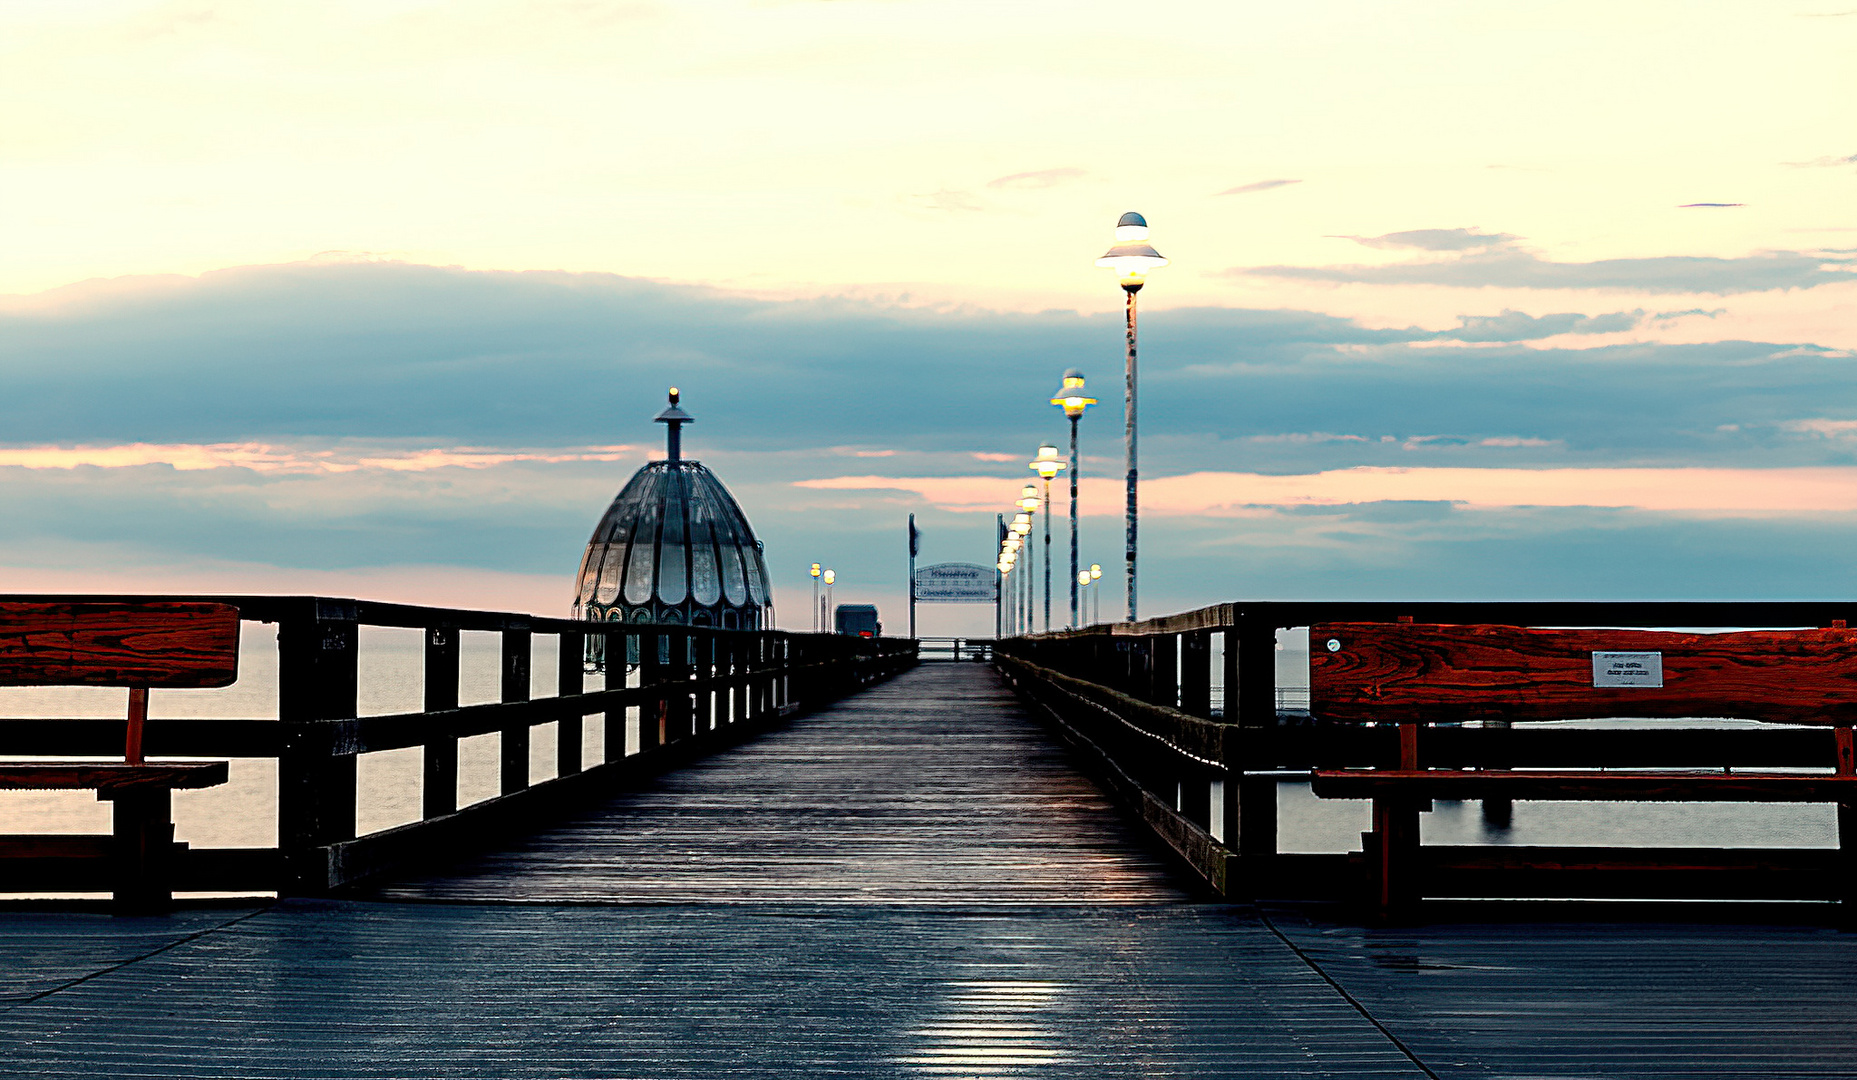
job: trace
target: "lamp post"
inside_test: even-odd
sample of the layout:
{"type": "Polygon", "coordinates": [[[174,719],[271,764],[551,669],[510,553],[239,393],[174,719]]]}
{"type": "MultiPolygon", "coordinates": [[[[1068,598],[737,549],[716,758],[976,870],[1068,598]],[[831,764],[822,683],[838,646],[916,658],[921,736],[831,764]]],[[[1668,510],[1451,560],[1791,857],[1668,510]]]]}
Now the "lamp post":
{"type": "Polygon", "coordinates": [[[1091,564],[1089,571],[1092,588],[1091,592],[1093,604],[1092,624],[1100,620],[1100,579],[1102,575],[1102,570],[1100,564],[1091,564]]]}
{"type": "Polygon", "coordinates": [[[1167,260],[1146,242],[1149,230],[1143,215],[1131,211],[1122,215],[1115,231],[1116,244],[1103,256],[1096,261],[1096,265],[1116,269],[1126,296],[1125,435],[1125,450],[1127,474],[1126,533],[1126,566],[1127,618],[1131,623],[1136,619],[1137,512],[1137,316],[1136,295],[1145,283],[1144,272],[1167,264],[1167,260]]]}
{"type": "Polygon", "coordinates": [[[1049,400],[1051,404],[1062,409],[1070,424],[1070,575],[1073,580],[1070,592],[1070,626],[1074,629],[1078,624],[1079,592],[1074,580],[1078,567],[1078,423],[1086,408],[1097,403],[1097,399],[1089,396],[1085,389],[1085,378],[1079,370],[1073,368],[1065,372],[1060,387],[1049,400]]]}
{"type": "Polygon", "coordinates": [[[810,565],[810,574],[813,579],[814,587],[814,600],[812,606],[815,622],[814,632],[819,632],[820,628],[821,597],[820,592],[820,578],[822,573],[821,564],[815,562],[810,565]]]}
{"type": "MultiPolygon", "coordinates": [[[[1037,488],[1032,484],[1022,486],[1021,497],[1017,504],[1030,518],[1031,524],[1024,533],[1029,545],[1035,527],[1038,509],[1046,501],[1040,498],[1037,488]]],[[[1036,601],[1036,593],[1034,581],[1030,572],[1035,565],[1035,555],[1029,555],[1027,561],[1028,572],[1026,576],[1027,604],[1027,631],[1035,629],[1032,608],[1036,601]]],[[[1048,510],[1045,548],[1047,575],[1049,562],[1048,510]]]]}
{"type": "Polygon", "coordinates": [[[1049,487],[1051,479],[1066,467],[1066,463],[1061,460],[1057,446],[1046,444],[1040,446],[1036,456],[1029,466],[1043,480],[1044,530],[1044,595],[1043,628],[1047,633],[1050,629],[1051,584],[1050,575],[1051,512],[1049,487]]]}
{"type": "MultiPolygon", "coordinates": [[[[1028,630],[1030,621],[1029,586],[1030,572],[1021,576],[1025,584],[1015,591],[1016,628],[1021,632],[1028,630]]],[[[1012,536],[1020,543],[1014,550],[1015,559],[1025,548],[1034,527],[1030,509],[1022,509],[1014,518],[1011,527],[1012,536]]],[[[1027,500],[1023,493],[1018,505],[1024,507],[1027,500]]],[[[1026,560],[1029,570],[1031,559],[1028,552],[1026,560]]],[[[1031,491],[1029,484],[1024,490],[1031,491]]],[[[1031,501],[1035,504],[1035,496],[1031,501]]]]}
{"type": "Polygon", "coordinates": [[[832,588],[835,582],[835,571],[827,569],[823,571],[822,579],[825,586],[825,596],[820,615],[822,632],[831,632],[832,628],[829,616],[832,598],[832,588]]]}

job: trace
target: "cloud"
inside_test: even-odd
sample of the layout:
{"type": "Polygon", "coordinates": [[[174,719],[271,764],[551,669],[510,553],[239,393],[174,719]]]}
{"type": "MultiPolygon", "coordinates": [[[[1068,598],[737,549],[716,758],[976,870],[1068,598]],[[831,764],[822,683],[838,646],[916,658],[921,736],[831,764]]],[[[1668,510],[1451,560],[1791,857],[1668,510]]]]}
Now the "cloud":
{"type": "Polygon", "coordinates": [[[1650,316],[1651,321],[1662,323],[1671,323],[1684,318],[1699,317],[1713,320],[1719,316],[1726,313],[1726,308],[1703,309],[1698,307],[1683,310],[1660,312],[1650,316]]]}
{"type": "Polygon", "coordinates": [[[1742,203],[1712,202],[1696,202],[1687,204],[1679,204],[1676,208],[1738,208],[1746,205],[1742,203]]]}
{"type": "Polygon", "coordinates": [[[1349,237],[1371,247],[1401,247],[1456,253],[1454,257],[1380,265],[1347,265],[1320,267],[1274,266],[1235,268],[1223,272],[1226,277],[1257,277],[1352,284],[1431,285],[1464,288],[1595,290],[1726,295],[1809,288],[1857,281],[1857,258],[1835,252],[1774,251],[1739,257],[1667,256],[1572,262],[1556,262],[1520,248],[1510,234],[1485,234],[1468,229],[1416,230],[1371,238],[1349,237]]]}
{"type": "Polygon", "coordinates": [[[1301,183],[1302,179],[1270,179],[1243,184],[1217,193],[1215,197],[1222,196],[1260,192],[1301,183]]]}
{"type": "Polygon", "coordinates": [[[1787,166],[1797,168],[1830,168],[1857,165],[1857,154],[1841,156],[1823,156],[1806,161],[1786,162],[1787,166]]]}
{"type": "Polygon", "coordinates": [[[1848,439],[1857,438],[1857,420],[1840,420],[1825,418],[1788,420],[1779,425],[1781,429],[1790,433],[1810,434],[1829,439],[1848,439]]]}
{"type": "Polygon", "coordinates": [[[1459,316],[1460,329],[1443,332],[1439,337],[1468,342],[1512,342],[1534,340],[1565,334],[1602,334],[1630,331],[1644,322],[1644,311],[1620,312],[1592,316],[1576,313],[1566,313],[1532,316],[1520,311],[1505,309],[1500,314],[1492,316],[1459,316]]]}
{"type": "Polygon", "coordinates": [[[0,447],[0,468],[51,469],[103,468],[120,469],[161,465],[182,472],[240,468],[263,474],[341,473],[369,469],[397,472],[423,472],[450,468],[485,469],[520,462],[555,464],[570,462],[621,461],[637,457],[641,448],[625,445],[544,450],[472,447],[432,448],[354,447],[321,448],[260,443],[180,444],[158,445],[140,443],[117,445],[0,447]]]}
{"type": "Polygon", "coordinates": [[[987,182],[986,187],[994,189],[1045,189],[1054,187],[1066,182],[1082,178],[1088,175],[1087,170],[1076,167],[1062,167],[1011,174],[987,182]]]}
{"type": "Polygon", "coordinates": [[[1478,229],[1452,228],[1448,229],[1422,229],[1390,233],[1375,237],[1345,236],[1340,238],[1350,239],[1364,246],[1380,249],[1415,249],[1429,251],[1469,251],[1506,246],[1519,238],[1507,233],[1484,233],[1478,229]]]}
{"type": "MultiPolygon", "coordinates": [[[[998,471],[1017,474],[1039,441],[1062,441],[1063,422],[1045,401],[1052,375],[1095,354],[1084,370],[1106,403],[1084,420],[1084,453],[1111,456],[1121,377],[1121,315],[912,309],[838,298],[774,301],[601,274],[484,272],[373,262],[240,268],[192,278],[127,279],[44,293],[0,309],[0,439],[17,448],[182,447],[260,468],[264,453],[289,451],[287,467],[326,467],[418,453],[577,453],[620,443],[658,445],[649,420],[674,382],[697,421],[684,435],[693,456],[802,454],[844,460],[833,447],[923,455],[1011,451],[1010,432],[1025,442],[998,471]]],[[[1268,470],[1393,463],[1414,434],[1453,432],[1469,442],[1427,451],[1473,459],[1483,438],[1557,439],[1555,447],[1502,449],[1501,454],[1584,455],[1662,462],[1767,454],[1766,464],[1824,464],[1839,447],[1779,437],[1779,422],[1844,407],[1852,385],[1847,364],[1809,342],[1580,345],[1580,336],[1628,331],[1638,311],[1466,313],[1450,328],[1378,326],[1315,312],[1204,307],[1157,311],[1142,328],[1144,472],[1197,468],[1225,459],[1268,470]],[[1634,394],[1595,394],[1595,385],[1630,371],[1634,394]],[[1764,434],[1732,440],[1714,433],[1726,423],[1764,434]],[[1290,433],[1357,433],[1373,445],[1290,433]]]]}
{"type": "MultiPolygon", "coordinates": [[[[1780,469],[1686,468],[1578,468],[1564,469],[1361,467],[1287,476],[1208,471],[1144,480],[1141,491],[1143,515],[1196,518],[1240,514],[1262,507],[1348,506],[1381,502],[1444,502],[1477,509],[1553,507],[1586,507],[1734,516],[1857,512],[1857,467],[1780,469]]],[[[910,492],[945,510],[960,512],[992,511],[1009,502],[1017,481],[986,477],[908,477],[854,476],[799,481],[797,487],[824,490],[890,490],[910,492]]],[[[1119,514],[1119,479],[1084,478],[1081,503],[1092,516],[1119,514]]]]}

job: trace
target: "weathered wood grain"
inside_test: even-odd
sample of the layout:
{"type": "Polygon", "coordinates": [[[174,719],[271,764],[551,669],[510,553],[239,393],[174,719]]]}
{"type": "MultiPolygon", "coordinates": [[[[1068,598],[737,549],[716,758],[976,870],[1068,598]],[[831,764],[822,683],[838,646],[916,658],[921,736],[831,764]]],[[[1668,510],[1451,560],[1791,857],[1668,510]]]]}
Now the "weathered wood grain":
{"type": "Polygon", "coordinates": [[[228,686],[237,680],[239,609],[226,604],[155,601],[143,602],[8,602],[0,603],[0,686],[53,686],[90,685],[123,687],[190,688],[228,686]]]}
{"type": "Polygon", "coordinates": [[[1350,722],[1449,722],[1478,719],[1553,720],[1603,717],[1725,717],[1798,723],[1845,724],[1857,723],[1857,632],[1845,628],[1696,634],[1640,630],[1531,628],[1501,625],[1332,622],[1311,626],[1311,710],[1319,719],[1350,722]],[[1662,653],[1663,687],[1594,688],[1592,654],[1596,651],[1662,653]]]}
{"type": "Polygon", "coordinates": [[[578,820],[539,832],[503,851],[384,885],[370,896],[484,902],[1030,904],[1117,904],[1179,901],[1187,896],[1166,864],[1142,844],[1106,796],[1072,768],[1069,755],[1022,709],[996,673],[980,665],[926,664],[762,737],[657,779],[578,820]]]}

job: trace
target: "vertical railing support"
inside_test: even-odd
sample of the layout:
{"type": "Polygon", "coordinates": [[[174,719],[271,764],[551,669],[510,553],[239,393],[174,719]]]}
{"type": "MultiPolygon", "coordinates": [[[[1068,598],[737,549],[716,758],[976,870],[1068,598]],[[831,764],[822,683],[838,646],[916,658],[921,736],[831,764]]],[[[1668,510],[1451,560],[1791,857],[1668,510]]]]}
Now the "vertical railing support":
{"type": "MultiPolygon", "coordinates": [[[[454,628],[432,627],[425,631],[423,707],[428,712],[454,709],[458,707],[460,666],[459,655],[460,632],[454,628]]],[[[437,734],[429,738],[423,747],[422,792],[422,818],[431,819],[455,812],[457,808],[458,778],[458,738],[454,735],[437,734]]]]}
{"type": "MultiPolygon", "coordinates": [[[[627,682],[631,635],[617,629],[603,631],[604,677],[604,690],[623,689],[627,682]]],[[[606,708],[603,719],[603,763],[622,760],[627,754],[627,706],[617,705],[606,708]]]]}
{"type": "Polygon", "coordinates": [[[1176,708],[1179,701],[1178,666],[1177,652],[1179,637],[1173,634],[1157,634],[1148,638],[1147,665],[1144,696],[1149,702],[1169,708],[1176,708]]]}
{"type": "Polygon", "coordinates": [[[665,637],[650,629],[638,634],[640,686],[654,688],[654,693],[641,697],[639,709],[639,748],[642,753],[664,744],[666,735],[668,699],[662,691],[665,678],[665,637]]]}
{"type": "Polygon", "coordinates": [[[1226,626],[1224,648],[1224,691],[1223,714],[1229,725],[1225,758],[1228,780],[1222,785],[1223,837],[1227,847],[1248,859],[1274,856],[1277,839],[1276,782],[1272,777],[1245,778],[1246,770],[1260,770],[1270,764],[1259,753],[1275,724],[1275,626],[1233,621],[1226,626]]]}
{"type": "MultiPolygon", "coordinates": [[[[559,635],[557,669],[557,696],[565,698],[584,693],[584,668],[585,634],[564,632],[559,635]]],[[[583,767],[583,715],[578,713],[561,719],[557,723],[557,776],[568,776],[580,772],[583,767]]]]}
{"type": "Polygon", "coordinates": [[[1179,707],[1181,711],[1202,718],[1211,718],[1210,631],[1194,631],[1181,635],[1179,667],[1180,672],[1179,707]]]}
{"type": "Polygon", "coordinates": [[[712,726],[715,713],[715,691],[709,680],[715,678],[715,635],[706,631],[691,631],[691,658],[695,663],[696,685],[696,708],[693,714],[697,735],[701,735],[712,726]]]}
{"type": "Polygon", "coordinates": [[[354,838],[356,827],[356,743],[353,721],[357,715],[357,660],[358,628],[352,603],[313,599],[302,613],[284,619],[279,626],[279,721],[286,726],[278,766],[279,847],[285,866],[285,892],[319,895],[342,883],[338,869],[326,851],[327,846],[354,838]]]}
{"type": "MultiPolygon", "coordinates": [[[[505,629],[501,635],[501,687],[500,700],[506,703],[529,701],[531,694],[531,633],[529,629],[505,629]]],[[[530,733],[527,721],[520,721],[501,728],[500,736],[500,793],[509,794],[525,789],[529,782],[530,733]]]]}

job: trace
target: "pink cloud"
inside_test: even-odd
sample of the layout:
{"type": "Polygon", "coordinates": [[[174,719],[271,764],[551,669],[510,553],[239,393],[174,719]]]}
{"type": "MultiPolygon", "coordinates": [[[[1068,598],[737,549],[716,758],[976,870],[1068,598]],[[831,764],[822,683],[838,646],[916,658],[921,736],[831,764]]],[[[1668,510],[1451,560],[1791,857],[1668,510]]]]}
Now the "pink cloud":
{"type": "MultiPolygon", "coordinates": [[[[1363,467],[1310,474],[1284,475],[1214,472],[1157,478],[1141,484],[1142,512],[1156,516],[1237,516],[1257,507],[1334,506],[1387,501],[1443,501],[1476,508],[1531,507],[1598,507],[1728,515],[1857,512],[1857,467],[1763,469],[1675,468],[1512,469],[1363,467]]],[[[999,511],[1011,505],[1020,484],[1016,479],[987,477],[906,477],[858,476],[799,481],[797,486],[816,489],[909,492],[940,508],[955,511],[999,511]]],[[[1123,487],[1117,478],[1083,478],[1080,511],[1091,516],[1120,514],[1123,487]]]]}
{"type": "Polygon", "coordinates": [[[636,455],[636,448],[626,445],[549,449],[515,449],[468,447],[418,449],[345,447],[316,449],[250,442],[211,444],[130,444],[102,446],[0,448],[0,466],[34,469],[123,468],[164,465],[183,472],[237,467],[263,473],[339,473],[370,469],[395,472],[420,472],[446,468],[484,469],[519,462],[554,463],[621,460],[636,455]]]}

